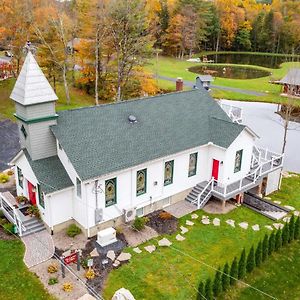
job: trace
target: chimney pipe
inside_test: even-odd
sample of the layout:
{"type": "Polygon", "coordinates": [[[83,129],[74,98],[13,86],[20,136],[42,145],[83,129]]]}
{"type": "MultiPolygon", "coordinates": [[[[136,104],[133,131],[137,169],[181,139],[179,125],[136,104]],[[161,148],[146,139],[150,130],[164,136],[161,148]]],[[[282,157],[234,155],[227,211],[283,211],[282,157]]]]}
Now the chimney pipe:
{"type": "Polygon", "coordinates": [[[176,89],[177,93],[178,91],[182,91],[183,89],[183,82],[182,78],[178,77],[176,81],[176,89]]]}

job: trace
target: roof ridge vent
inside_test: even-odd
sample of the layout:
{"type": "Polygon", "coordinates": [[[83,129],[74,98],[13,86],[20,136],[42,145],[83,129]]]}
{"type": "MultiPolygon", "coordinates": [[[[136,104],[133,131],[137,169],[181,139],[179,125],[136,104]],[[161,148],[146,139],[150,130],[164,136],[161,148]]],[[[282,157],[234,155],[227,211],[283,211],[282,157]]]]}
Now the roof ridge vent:
{"type": "Polygon", "coordinates": [[[128,119],[131,124],[132,122],[132,124],[137,122],[137,118],[133,115],[129,115],[128,119]]]}

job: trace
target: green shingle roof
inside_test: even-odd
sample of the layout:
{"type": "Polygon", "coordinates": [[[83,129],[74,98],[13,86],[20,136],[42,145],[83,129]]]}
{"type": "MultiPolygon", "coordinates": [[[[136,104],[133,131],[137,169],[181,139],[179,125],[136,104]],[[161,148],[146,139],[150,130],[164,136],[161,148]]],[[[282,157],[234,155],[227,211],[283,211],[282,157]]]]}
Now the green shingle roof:
{"type": "Polygon", "coordinates": [[[28,161],[44,193],[47,194],[73,186],[73,184],[69,177],[58,156],[55,156],[43,159],[32,161],[29,154],[27,150],[23,150],[28,161]]]}
{"type": "Polygon", "coordinates": [[[59,112],[58,124],[50,128],[64,150],[79,176],[83,180],[94,178],[149,161],[212,142],[226,149],[235,139],[244,128],[244,126],[233,123],[226,114],[204,89],[180,92],[111,104],[59,112]],[[130,123],[128,119],[129,115],[135,115],[137,123],[130,123]]]}

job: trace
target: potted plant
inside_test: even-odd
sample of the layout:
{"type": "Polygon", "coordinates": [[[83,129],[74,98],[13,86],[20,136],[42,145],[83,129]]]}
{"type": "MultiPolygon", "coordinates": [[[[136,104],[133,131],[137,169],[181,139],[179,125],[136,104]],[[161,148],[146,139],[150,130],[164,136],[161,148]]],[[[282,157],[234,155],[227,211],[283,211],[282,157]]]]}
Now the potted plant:
{"type": "Polygon", "coordinates": [[[21,195],[22,196],[17,196],[16,199],[17,203],[21,205],[24,205],[28,203],[29,202],[27,198],[25,196],[21,195]]]}
{"type": "Polygon", "coordinates": [[[41,218],[40,213],[40,212],[37,206],[32,205],[27,208],[27,212],[32,218],[33,216],[39,219],[41,218]]]}

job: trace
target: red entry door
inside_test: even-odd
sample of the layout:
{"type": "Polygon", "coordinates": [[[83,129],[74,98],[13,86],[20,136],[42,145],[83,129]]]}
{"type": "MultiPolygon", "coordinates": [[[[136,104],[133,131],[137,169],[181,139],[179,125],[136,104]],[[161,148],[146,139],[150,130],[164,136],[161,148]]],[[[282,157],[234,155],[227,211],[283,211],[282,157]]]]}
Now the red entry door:
{"type": "Polygon", "coordinates": [[[29,199],[32,205],[36,205],[36,192],[32,190],[35,188],[33,184],[32,183],[28,181],[28,193],[29,199]]]}
{"type": "Polygon", "coordinates": [[[219,168],[219,161],[215,159],[213,159],[212,174],[212,178],[213,176],[215,180],[218,180],[219,168]]]}

